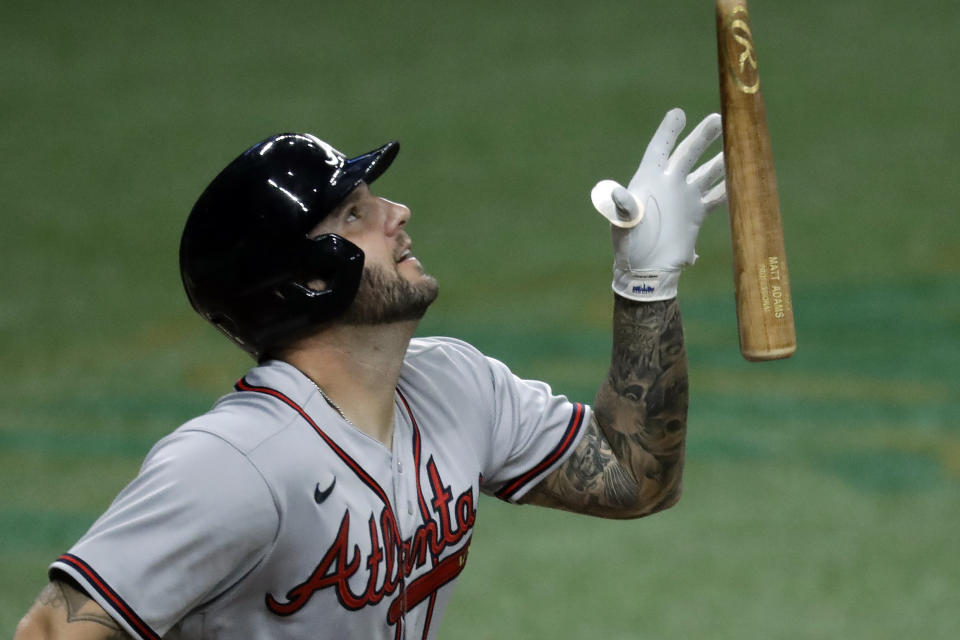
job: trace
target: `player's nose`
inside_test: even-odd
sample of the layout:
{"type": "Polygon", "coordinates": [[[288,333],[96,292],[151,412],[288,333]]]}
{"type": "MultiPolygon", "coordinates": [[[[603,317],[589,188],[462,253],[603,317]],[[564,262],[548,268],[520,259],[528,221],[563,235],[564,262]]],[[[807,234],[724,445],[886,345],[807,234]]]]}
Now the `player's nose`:
{"type": "Polygon", "coordinates": [[[387,223],[387,231],[388,235],[392,235],[404,226],[411,217],[411,210],[405,205],[384,199],[388,206],[387,223]]]}

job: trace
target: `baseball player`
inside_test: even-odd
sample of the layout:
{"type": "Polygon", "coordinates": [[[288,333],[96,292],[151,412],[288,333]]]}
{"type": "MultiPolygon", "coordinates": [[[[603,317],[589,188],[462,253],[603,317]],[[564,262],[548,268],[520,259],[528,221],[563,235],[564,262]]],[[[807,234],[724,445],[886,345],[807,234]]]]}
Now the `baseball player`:
{"type": "Polygon", "coordinates": [[[517,378],[504,364],[451,337],[411,338],[420,319],[437,294],[437,283],[416,259],[406,230],[410,209],[374,194],[369,187],[389,166],[400,149],[395,141],[352,159],[310,134],[278,134],[251,147],[219,173],[193,207],[181,238],[180,265],[185,288],[194,309],[258,362],[209,412],[184,424],[152,447],[139,473],[81,539],[49,566],[50,582],[17,628],[16,640],[32,638],[231,638],[434,638],[457,577],[465,566],[481,492],[515,503],[537,504],[611,518],[637,518],[667,508],[679,498],[686,426],[687,367],[676,295],[680,270],[695,261],[694,243],[704,215],[726,199],[720,155],[693,170],[697,160],[720,134],[720,116],[708,116],[674,149],[686,117],[677,108],[665,116],[628,187],[602,180],[591,194],[596,208],[610,221],[615,252],[613,359],[592,408],[553,393],[547,384],[517,378]]]}

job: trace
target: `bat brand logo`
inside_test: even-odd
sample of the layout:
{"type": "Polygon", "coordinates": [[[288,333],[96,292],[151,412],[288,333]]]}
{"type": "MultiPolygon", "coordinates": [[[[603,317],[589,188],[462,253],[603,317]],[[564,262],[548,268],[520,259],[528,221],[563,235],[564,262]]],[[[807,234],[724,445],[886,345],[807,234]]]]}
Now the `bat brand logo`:
{"type": "Polygon", "coordinates": [[[730,72],[740,89],[745,93],[752,94],[758,92],[760,83],[757,60],[746,6],[737,6],[730,16],[725,30],[728,36],[724,48],[724,53],[730,72]]]}

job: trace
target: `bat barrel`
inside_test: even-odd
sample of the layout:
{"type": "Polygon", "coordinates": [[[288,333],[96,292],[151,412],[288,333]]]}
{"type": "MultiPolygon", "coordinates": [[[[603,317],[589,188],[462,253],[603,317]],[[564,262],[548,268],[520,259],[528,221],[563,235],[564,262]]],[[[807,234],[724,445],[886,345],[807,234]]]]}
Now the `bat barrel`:
{"type": "Polygon", "coordinates": [[[795,327],[776,179],[756,56],[746,3],[742,0],[716,0],[719,69],[728,198],[729,204],[736,302],[741,352],[748,361],[763,361],[789,357],[796,349],[795,327]]]}

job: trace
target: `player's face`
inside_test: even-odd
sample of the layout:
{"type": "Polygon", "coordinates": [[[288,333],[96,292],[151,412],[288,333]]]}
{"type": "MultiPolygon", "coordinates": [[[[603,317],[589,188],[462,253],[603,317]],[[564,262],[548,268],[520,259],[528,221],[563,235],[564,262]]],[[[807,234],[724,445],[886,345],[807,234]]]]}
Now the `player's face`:
{"type": "Polygon", "coordinates": [[[408,207],[374,195],[365,183],[361,183],[310,235],[314,237],[323,233],[337,233],[360,247],[365,255],[363,277],[355,300],[342,318],[344,322],[356,324],[375,324],[419,319],[437,296],[438,286],[435,278],[426,274],[420,262],[411,252],[412,243],[404,228],[411,214],[408,207]]]}

